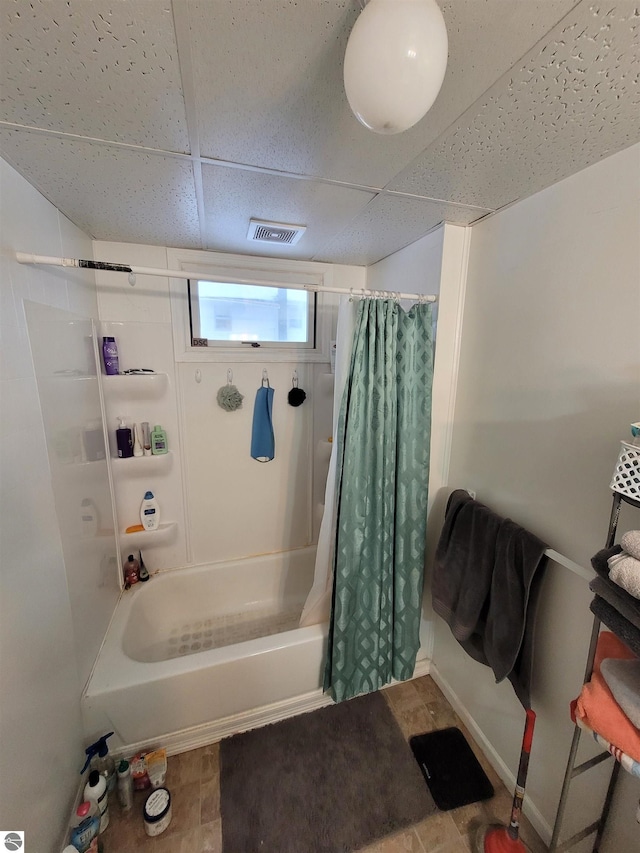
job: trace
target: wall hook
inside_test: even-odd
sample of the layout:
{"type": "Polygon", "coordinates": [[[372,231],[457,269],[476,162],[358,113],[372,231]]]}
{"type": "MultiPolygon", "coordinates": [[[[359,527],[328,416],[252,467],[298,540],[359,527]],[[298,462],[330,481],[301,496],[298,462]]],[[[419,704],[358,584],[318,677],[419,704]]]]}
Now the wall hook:
{"type": "Polygon", "coordinates": [[[288,404],[295,407],[301,406],[306,398],[306,394],[304,390],[298,387],[298,370],[294,368],[292,380],[292,387],[288,394],[288,404]]]}
{"type": "Polygon", "coordinates": [[[262,374],[262,386],[265,387],[265,383],[266,383],[266,387],[270,387],[270,386],[267,369],[263,369],[262,374]]]}
{"type": "Polygon", "coordinates": [[[202,379],[202,375],[201,368],[200,370],[199,368],[195,370],[195,380],[197,383],[201,383],[202,379]]]}
{"type": "Polygon", "coordinates": [[[233,383],[233,371],[231,368],[227,369],[227,385],[232,385],[233,383]]]}

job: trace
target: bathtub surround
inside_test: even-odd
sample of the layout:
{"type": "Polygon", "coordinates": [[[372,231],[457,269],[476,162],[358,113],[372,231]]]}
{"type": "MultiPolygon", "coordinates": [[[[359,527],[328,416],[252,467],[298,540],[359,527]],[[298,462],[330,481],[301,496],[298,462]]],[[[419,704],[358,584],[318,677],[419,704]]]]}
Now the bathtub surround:
{"type": "Polygon", "coordinates": [[[324,685],[338,701],[376,689],[394,679],[403,680],[412,677],[419,645],[419,626],[422,601],[429,461],[431,390],[433,366],[431,305],[416,304],[407,312],[393,300],[364,300],[358,304],[350,370],[342,401],[337,438],[337,509],[333,605],[324,685]]]}
{"type": "MultiPolygon", "coordinates": [[[[160,395],[150,391],[137,410],[135,398],[116,408],[120,389],[109,389],[108,412],[128,415],[128,421],[147,420],[165,425],[171,449],[155,490],[165,518],[175,522],[171,538],[157,548],[142,548],[152,578],[149,591],[162,579],[153,574],[157,569],[176,568],[169,575],[178,586],[169,598],[191,600],[191,573],[234,573],[247,554],[270,554],[253,562],[254,580],[270,577],[269,561],[302,553],[318,534],[329,458],[334,384],[330,364],[330,341],[339,297],[323,294],[319,303],[321,360],[294,362],[288,354],[268,363],[268,378],[274,390],[273,424],[280,451],[269,465],[256,465],[249,455],[252,407],[245,405],[231,414],[218,406],[215,395],[231,369],[234,384],[243,391],[259,384],[264,365],[261,350],[242,351],[232,362],[213,352],[186,352],[185,283],[138,275],[135,289],[113,273],[98,271],[102,333],[117,337],[123,369],[142,364],[154,368],[163,380],[160,395]],[[295,370],[308,395],[303,407],[288,406],[287,395],[295,370]]],[[[121,647],[133,609],[131,595],[140,599],[141,584],[121,600],[83,702],[87,738],[102,731],[107,718],[116,721],[120,747],[157,745],[158,739],[174,751],[200,745],[225,735],[325,705],[331,700],[322,693],[321,682],[327,631],[326,623],[290,631],[287,623],[278,626],[279,633],[259,639],[232,637],[232,644],[166,660],[136,660],[134,646],[121,647]],[[133,709],[154,706],[154,715],[133,709]],[[184,701],[172,701],[178,690],[184,701]]],[[[208,266],[238,265],[239,257],[135,245],[95,243],[96,258],[155,267],[200,269],[205,276],[208,266]]],[[[138,516],[142,472],[121,466],[113,478],[120,519],[138,516]]],[[[305,275],[322,276],[326,282],[357,292],[366,282],[366,269],[324,264],[304,264],[305,275]]],[[[411,278],[412,291],[438,292],[442,234],[430,237],[435,262],[421,263],[421,275],[411,278]]],[[[430,625],[423,620],[416,675],[427,672],[430,625]]],[[[264,258],[240,258],[250,278],[252,265],[261,268],[264,258]]],[[[145,625],[154,624],[153,613],[146,608],[145,625]]],[[[225,607],[228,602],[215,591],[212,598],[225,607]]],[[[291,274],[286,262],[277,261],[277,268],[291,274]]]]}
{"type": "Polygon", "coordinates": [[[384,836],[426,819],[436,808],[406,741],[381,693],[377,692],[290,719],[271,726],[225,739],[220,745],[220,775],[222,838],[224,851],[295,853],[325,850],[357,850],[384,836]]]}

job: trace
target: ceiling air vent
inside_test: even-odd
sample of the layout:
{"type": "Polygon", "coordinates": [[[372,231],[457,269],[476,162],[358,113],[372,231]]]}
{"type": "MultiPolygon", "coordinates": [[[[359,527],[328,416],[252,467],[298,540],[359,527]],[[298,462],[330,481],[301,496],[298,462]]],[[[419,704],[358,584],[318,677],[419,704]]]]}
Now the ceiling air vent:
{"type": "Polygon", "coordinates": [[[298,242],[306,230],[306,226],[294,225],[251,219],[247,237],[250,241],[256,241],[287,245],[292,245],[298,242]]]}

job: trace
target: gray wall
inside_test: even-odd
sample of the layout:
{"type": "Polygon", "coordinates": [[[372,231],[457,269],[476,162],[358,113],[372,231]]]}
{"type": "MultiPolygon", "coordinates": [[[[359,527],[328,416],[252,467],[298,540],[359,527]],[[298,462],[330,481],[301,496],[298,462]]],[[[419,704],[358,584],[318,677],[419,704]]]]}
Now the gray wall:
{"type": "MultiPolygon", "coordinates": [[[[622,438],[629,438],[629,423],[640,417],[640,256],[637,249],[640,220],[640,146],[636,145],[502,212],[473,227],[462,331],[449,486],[476,490],[478,499],[530,529],[555,549],[585,567],[605,541],[611,505],[609,484],[622,438]]],[[[553,821],[572,730],[567,704],[580,690],[591,623],[587,583],[559,566],[551,565],[546,579],[538,626],[533,705],[538,714],[528,785],[528,806],[542,831],[553,821]]],[[[507,682],[496,686],[489,670],[466,657],[442,621],[436,618],[434,661],[438,673],[473,721],[495,758],[515,774],[525,716],[507,682]]],[[[608,837],[607,850],[630,850],[638,840],[632,805],[640,793],[638,781],[627,776],[613,823],[615,838],[608,837]]],[[[571,813],[599,807],[598,795],[590,801],[590,780],[571,813]]],[[[620,528],[640,527],[640,513],[627,507],[620,528]]]]}

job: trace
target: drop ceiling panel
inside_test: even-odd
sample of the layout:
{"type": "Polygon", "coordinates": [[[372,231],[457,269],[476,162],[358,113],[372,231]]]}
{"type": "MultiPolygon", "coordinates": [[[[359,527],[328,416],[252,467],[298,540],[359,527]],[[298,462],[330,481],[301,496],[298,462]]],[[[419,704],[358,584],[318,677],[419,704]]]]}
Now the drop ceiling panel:
{"type": "Polygon", "coordinates": [[[250,171],[203,164],[202,168],[207,242],[210,250],[311,259],[317,251],[342,231],[373,197],[372,193],[314,181],[295,179],[250,171]],[[246,240],[250,217],[286,223],[304,225],[308,228],[298,243],[291,247],[246,240]]]}
{"type": "Polygon", "coordinates": [[[86,136],[184,152],[188,151],[188,137],[170,0],[129,0],[115,3],[110,0],[0,0],[2,40],[2,85],[0,91],[0,118],[5,121],[86,136]]]}
{"type": "Polygon", "coordinates": [[[538,191],[635,142],[640,138],[640,10],[631,2],[612,2],[607,4],[581,3],[505,80],[499,82],[451,128],[449,132],[388,186],[393,189],[418,194],[427,193],[465,204],[480,204],[497,208],[538,191]]]}
{"type": "Polygon", "coordinates": [[[444,220],[452,223],[466,225],[486,215],[489,210],[473,209],[401,196],[379,194],[337,238],[317,253],[314,260],[349,264],[370,265],[420,238],[444,220]]]}
{"type": "MultiPolygon", "coordinates": [[[[573,6],[576,0],[535,0],[508,4],[503,0],[450,0],[441,4],[449,29],[450,61],[443,88],[431,112],[413,129],[395,136],[381,136],[365,130],[352,115],[345,97],[342,78],[343,58],[349,33],[360,10],[359,0],[317,0],[311,3],[292,0],[272,0],[258,4],[253,0],[189,0],[188,5],[201,152],[204,156],[381,188],[438,136],[573,6]]],[[[176,14],[186,14],[182,3],[176,7],[176,14]]]]}
{"type": "Polygon", "coordinates": [[[385,137],[368,132],[350,113],[341,80],[346,39],[363,5],[362,0],[19,0],[0,0],[0,136],[7,159],[78,225],[100,239],[266,254],[268,244],[248,244],[244,238],[249,217],[306,224],[309,231],[286,255],[350,263],[372,263],[408,244],[442,221],[469,223],[488,210],[527,196],[640,139],[638,55],[639,11],[633,0],[613,0],[605,6],[593,0],[439,0],[448,27],[449,63],[441,94],[425,118],[407,133],[385,137]],[[3,122],[37,126],[41,132],[13,130],[3,122]],[[84,136],[127,144],[121,147],[78,139],[84,136]],[[200,163],[199,154],[236,165],[200,163]],[[190,151],[192,160],[169,156],[190,151]]]}
{"type": "MultiPolygon", "coordinates": [[[[22,131],[14,131],[0,128],[0,153],[6,159],[78,226],[95,239],[197,248],[201,245],[192,169],[190,161],[149,154],[135,150],[117,149],[104,145],[22,131]]],[[[39,254],[38,247],[29,250],[39,254]]]]}

